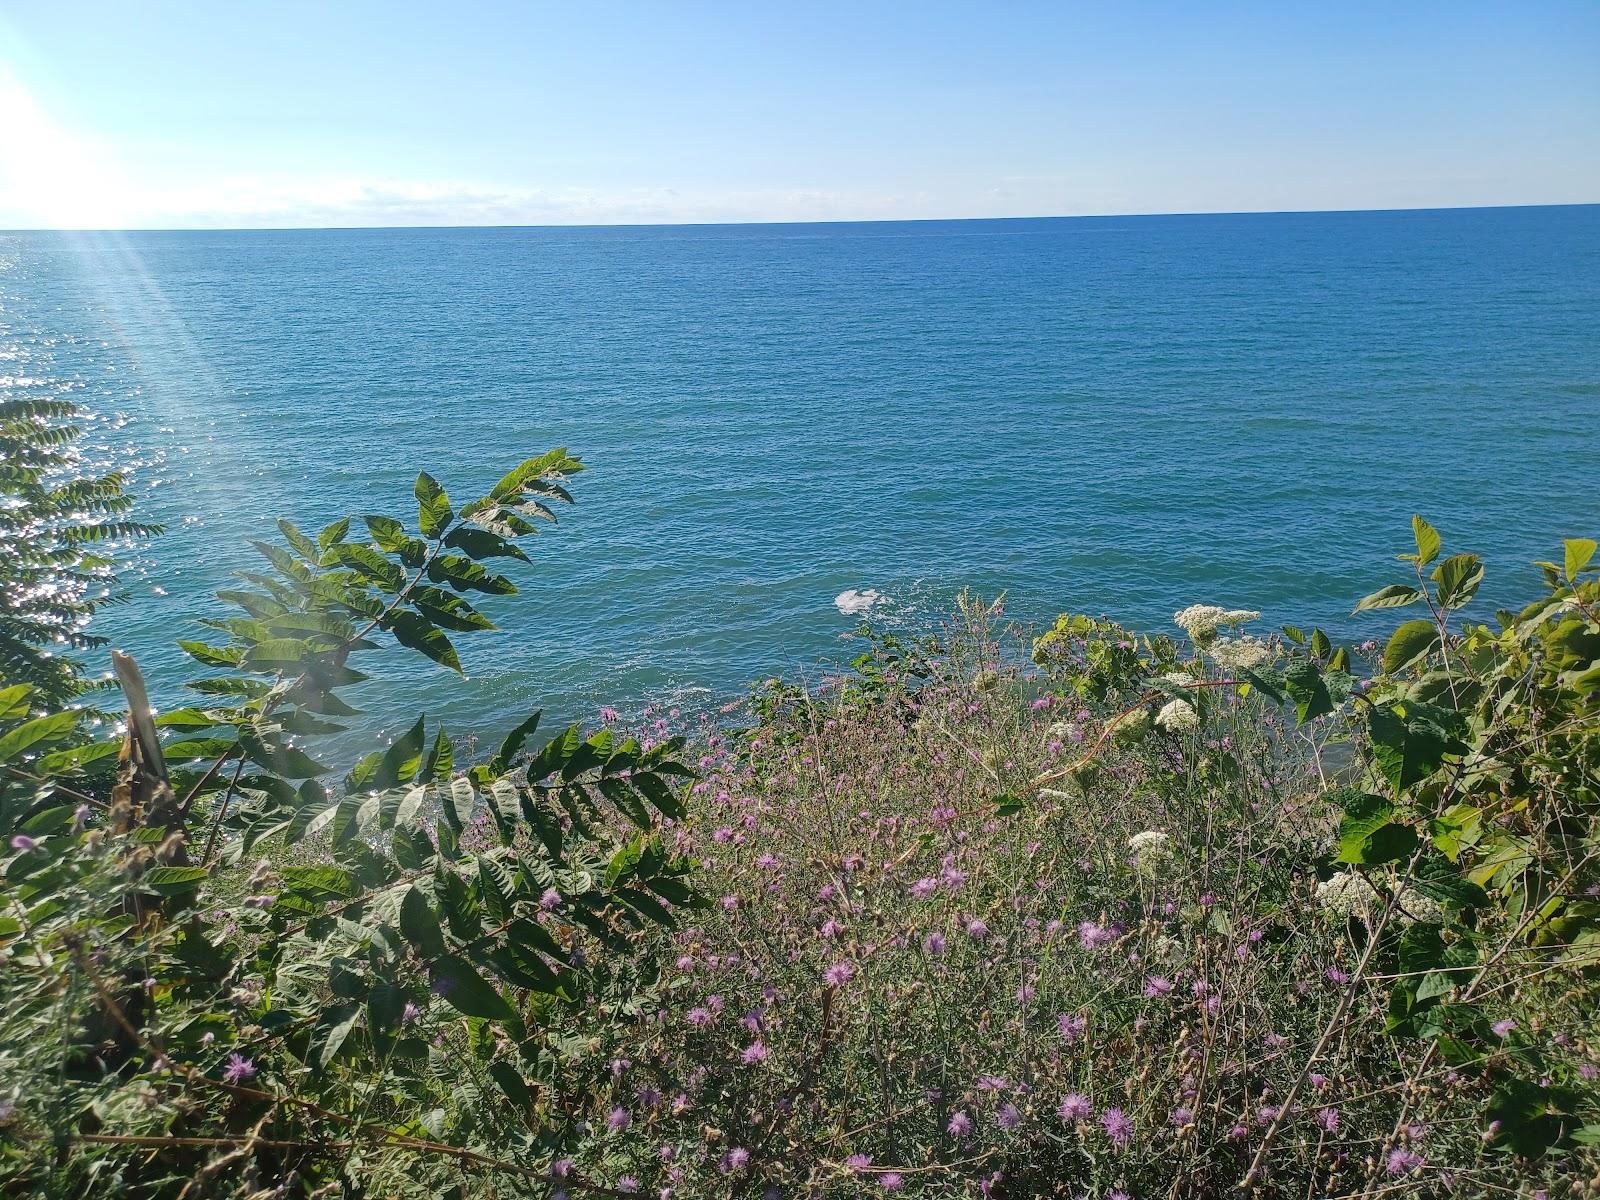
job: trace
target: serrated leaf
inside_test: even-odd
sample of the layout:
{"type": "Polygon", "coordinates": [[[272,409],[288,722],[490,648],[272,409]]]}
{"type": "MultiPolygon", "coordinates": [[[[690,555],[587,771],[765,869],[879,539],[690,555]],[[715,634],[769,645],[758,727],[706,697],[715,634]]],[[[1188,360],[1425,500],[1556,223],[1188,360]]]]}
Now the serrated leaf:
{"type": "Polygon", "coordinates": [[[426,472],[419,472],[414,490],[419,506],[419,525],[424,536],[431,539],[438,539],[449,525],[454,516],[448,497],[440,484],[426,472]]]}
{"type": "Polygon", "coordinates": [[[1383,588],[1363,598],[1352,611],[1352,615],[1365,611],[1406,606],[1419,602],[1422,598],[1422,593],[1414,587],[1396,583],[1383,588]]]}
{"type": "Polygon", "coordinates": [[[146,871],[140,880],[142,886],[161,895],[175,895],[194,890],[209,877],[209,869],[199,866],[157,866],[146,871]]]}

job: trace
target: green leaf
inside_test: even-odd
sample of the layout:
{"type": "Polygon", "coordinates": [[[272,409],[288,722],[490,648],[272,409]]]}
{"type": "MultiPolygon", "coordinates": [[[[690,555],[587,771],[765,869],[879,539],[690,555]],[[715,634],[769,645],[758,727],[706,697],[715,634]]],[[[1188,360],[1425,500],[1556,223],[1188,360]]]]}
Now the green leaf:
{"type": "Polygon", "coordinates": [[[315,902],[349,899],[358,893],[354,877],[349,872],[333,866],[283,867],[280,872],[288,890],[315,902]]]}
{"type": "Polygon", "coordinates": [[[345,517],[326,526],[319,535],[318,541],[319,549],[325,551],[334,544],[343,541],[348,532],[351,522],[350,517],[345,517]]]}
{"type": "Polygon", "coordinates": [[[1437,530],[1419,515],[1414,515],[1412,521],[1419,563],[1424,566],[1436,559],[1441,547],[1441,538],[1437,530]]]}
{"type": "Polygon", "coordinates": [[[1414,620],[1403,624],[1394,631],[1382,655],[1382,666],[1384,671],[1391,674],[1399,672],[1433,650],[1438,644],[1438,627],[1430,620],[1414,620]]]}
{"type": "Polygon", "coordinates": [[[421,765],[425,740],[424,717],[418,717],[415,723],[385,751],[370,784],[372,788],[380,790],[394,788],[415,778],[421,765]]]}
{"type": "Polygon", "coordinates": [[[433,959],[444,953],[445,946],[439,917],[420,890],[414,886],[407,889],[400,906],[400,931],[407,941],[418,948],[426,959],[433,959]]]}
{"type": "Polygon", "coordinates": [[[419,505],[419,524],[424,537],[436,540],[443,534],[453,519],[454,513],[447,495],[441,485],[426,472],[420,472],[417,478],[414,491],[419,505]]]}
{"type": "Polygon", "coordinates": [[[428,658],[464,675],[458,655],[453,645],[445,634],[419,613],[400,608],[383,619],[383,624],[402,645],[418,651],[428,658]]]}
{"type": "Polygon", "coordinates": [[[1422,593],[1414,587],[1394,583],[1362,598],[1352,611],[1352,615],[1369,610],[1408,606],[1422,600],[1422,593]]]}
{"type": "Polygon", "coordinates": [[[1284,674],[1284,688],[1295,702],[1298,724],[1303,725],[1309,721],[1333,711],[1335,706],[1318,664],[1312,660],[1302,659],[1293,664],[1284,674]]]}
{"type": "Polygon", "coordinates": [[[515,1021],[516,1012],[499,992],[491,985],[464,959],[447,955],[437,959],[434,964],[435,986],[447,1003],[465,1015],[500,1021],[515,1021]]]}
{"type": "Polygon", "coordinates": [[[14,720],[25,716],[29,709],[29,698],[34,690],[32,686],[27,684],[17,684],[0,690],[0,720],[14,720]]]}
{"type": "Polygon", "coordinates": [[[1565,557],[1564,566],[1565,576],[1569,583],[1575,582],[1580,572],[1587,568],[1597,552],[1597,541],[1585,538],[1577,538],[1564,540],[1565,557]]]}
{"type": "Polygon", "coordinates": [[[207,868],[199,866],[157,866],[146,871],[140,881],[143,886],[161,895],[175,895],[196,889],[209,875],[207,868]]]}
{"type": "Polygon", "coordinates": [[[505,577],[491,573],[480,564],[463,555],[445,554],[434,559],[427,568],[427,576],[437,583],[445,583],[459,591],[473,590],[490,594],[511,595],[517,592],[515,584],[505,577]]]}
{"type": "Polygon", "coordinates": [[[319,561],[320,553],[318,546],[292,522],[281,518],[277,522],[277,526],[293,550],[309,563],[315,564],[319,561]]]}
{"type": "Polygon", "coordinates": [[[335,543],[325,552],[323,561],[326,566],[343,566],[391,593],[399,592],[405,577],[403,569],[370,546],[357,544],[335,543]]]}
{"type": "Polygon", "coordinates": [[[328,1009],[314,1036],[313,1047],[308,1063],[316,1073],[324,1070],[336,1057],[355,1025],[362,1010],[362,1004],[349,1002],[328,1009]]]}
{"type": "Polygon", "coordinates": [[[1576,1096],[1569,1089],[1544,1087],[1529,1081],[1513,1079],[1501,1085],[1490,1100],[1485,1113],[1488,1123],[1499,1122],[1494,1142],[1508,1146],[1516,1153],[1526,1158],[1537,1158],[1561,1141],[1567,1130],[1578,1123],[1572,1115],[1576,1106],[1576,1096]]]}
{"type": "Polygon", "coordinates": [[[526,741],[536,730],[542,715],[542,711],[536,711],[521,722],[508,733],[488,766],[490,775],[498,776],[508,770],[512,761],[521,750],[526,741]]]}
{"type": "Polygon", "coordinates": [[[1446,609],[1458,609],[1469,603],[1476,593],[1484,577],[1484,565],[1477,555],[1469,554],[1460,554],[1449,557],[1438,564],[1431,576],[1438,584],[1439,601],[1446,609]]]}
{"type": "Polygon", "coordinates": [[[489,531],[469,526],[456,526],[445,539],[445,544],[461,551],[474,560],[492,557],[511,557],[526,562],[530,561],[526,553],[514,544],[489,531]]]}
{"type": "Polygon", "coordinates": [[[73,731],[81,714],[72,710],[65,710],[28,721],[0,736],[0,762],[8,761],[37,745],[59,741],[73,731]]]}

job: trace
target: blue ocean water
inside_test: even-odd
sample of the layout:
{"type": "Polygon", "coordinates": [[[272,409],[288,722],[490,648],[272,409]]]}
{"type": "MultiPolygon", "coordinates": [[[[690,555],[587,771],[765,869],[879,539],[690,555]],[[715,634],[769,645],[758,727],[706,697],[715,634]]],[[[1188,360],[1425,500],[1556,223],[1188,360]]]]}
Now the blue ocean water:
{"type": "Polygon", "coordinates": [[[1531,209],[700,227],[0,234],[0,394],[69,394],[91,411],[90,456],[133,467],[141,517],[171,527],[131,568],[131,603],[103,614],[98,628],[138,655],[166,698],[191,671],[173,645],[231,569],[254,564],[243,538],[267,535],[279,513],[313,527],[347,511],[410,511],[410,482],[423,466],[464,498],[527,455],[565,444],[594,468],[575,482],[580,506],[538,545],[520,596],[487,604],[504,631],[463,640],[470,683],[404,657],[388,662],[390,684],[366,702],[392,723],[419,707],[456,725],[494,730],[532,706],[584,717],[599,703],[726,695],[767,674],[800,672],[848,651],[834,597],[848,588],[877,588],[885,616],[914,622],[943,616],[959,587],[1009,592],[1011,614],[1038,621],[1072,608],[1165,628],[1174,609],[1196,601],[1262,608],[1269,619],[1347,628],[1350,603],[1394,575],[1414,509],[1432,517],[1451,547],[1487,554],[1487,600],[1520,597],[1561,536],[1600,531],[1600,206],[1531,209]]]}

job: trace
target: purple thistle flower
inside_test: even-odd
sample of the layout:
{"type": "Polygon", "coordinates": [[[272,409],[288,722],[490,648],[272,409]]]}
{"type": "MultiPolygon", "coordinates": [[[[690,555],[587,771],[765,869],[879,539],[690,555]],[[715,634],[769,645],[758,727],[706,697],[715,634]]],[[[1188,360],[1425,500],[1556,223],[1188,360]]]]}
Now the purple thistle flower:
{"type": "Polygon", "coordinates": [[[841,962],[830,966],[825,973],[824,978],[826,983],[830,986],[837,987],[842,986],[850,981],[855,973],[855,968],[851,963],[841,962]]]}
{"type": "Polygon", "coordinates": [[[1336,1133],[1340,1126],[1340,1114],[1337,1108],[1330,1107],[1319,1110],[1316,1117],[1317,1122],[1327,1133],[1336,1133]]]}
{"type": "Polygon", "coordinates": [[[963,1111],[956,1111],[951,1116],[947,1126],[947,1133],[953,1136],[960,1137],[966,1136],[972,1130],[972,1119],[963,1111]]]}
{"type": "Polygon", "coordinates": [[[10,844],[13,849],[22,852],[31,852],[37,848],[37,842],[29,836],[18,833],[11,838],[10,844]]]}
{"type": "Polygon", "coordinates": [[[416,1020],[421,1016],[422,1010],[413,1002],[407,1001],[403,1009],[401,1016],[402,1024],[408,1024],[416,1020]]]}
{"type": "Polygon", "coordinates": [[[1062,1100],[1057,1110],[1058,1115],[1063,1122],[1072,1122],[1088,1118],[1093,1112],[1092,1106],[1088,1098],[1080,1093],[1074,1092],[1066,1095],[1062,1100]]]}
{"type": "Polygon", "coordinates": [[[762,1042],[756,1041],[744,1049],[741,1056],[744,1065],[754,1065],[765,1061],[769,1056],[769,1050],[762,1042]]]}
{"type": "Polygon", "coordinates": [[[235,1052],[229,1054],[223,1076],[223,1081],[236,1084],[255,1077],[258,1069],[252,1060],[235,1052]]]}
{"type": "Polygon", "coordinates": [[[984,921],[978,918],[973,918],[966,924],[966,931],[972,938],[981,940],[988,935],[988,927],[984,921]]]}
{"type": "Polygon", "coordinates": [[[932,895],[938,888],[938,880],[933,878],[921,878],[911,885],[910,891],[915,899],[925,899],[932,895]]]}
{"type": "Polygon", "coordinates": [[[1424,1161],[1421,1155],[1412,1150],[1402,1147],[1397,1147],[1389,1153],[1386,1164],[1387,1173],[1393,1176],[1400,1176],[1408,1174],[1415,1169],[1422,1166],[1424,1161]]]}
{"type": "Polygon", "coordinates": [[[611,1109],[607,1117],[607,1126],[613,1132],[620,1132],[628,1128],[631,1123],[631,1116],[625,1108],[619,1105],[611,1109]]]}
{"type": "Polygon", "coordinates": [[[847,1157],[845,1164],[853,1173],[860,1173],[870,1166],[872,1162],[871,1156],[861,1153],[854,1153],[847,1157]]]}
{"type": "Polygon", "coordinates": [[[1194,1111],[1187,1107],[1179,1107],[1172,1110],[1171,1121],[1174,1126],[1180,1129],[1194,1123],[1195,1119],[1194,1111]]]}
{"type": "Polygon", "coordinates": [[[1086,1028],[1087,1020],[1085,1016],[1062,1013],[1058,1017],[1058,1029],[1063,1040],[1069,1043],[1077,1041],[1083,1034],[1086,1028]]]}
{"type": "Polygon", "coordinates": [[[1517,1028],[1517,1022],[1512,1019],[1506,1018],[1494,1022],[1491,1027],[1495,1035],[1502,1039],[1517,1028]]]}
{"type": "Polygon", "coordinates": [[[923,940],[922,945],[925,955],[934,956],[943,954],[946,948],[946,941],[941,933],[934,931],[927,934],[923,940]]]}
{"type": "Polygon", "coordinates": [[[1146,998],[1159,998],[1167,996],[1172,990],[1172,983],[1164,977],[1153,975],[1146,978],[1143,993],[1146,998]]]}
{"type": "Polygon", "coordinates": [[[713,1014],[707,1009],[703,1007],[695,1007],[688,1012],[685,1018],[690,1025],[697,1027],[704,1027],[710,1025],[714,1019],[713,1014]]]}
{"type": "Polygon", "coordinates": [[[891,1171],[883,1174],[879,1180],[880,1185],[884,1191],[891,1192],[899,1191],[903,1186],[903,1178],[900,1173],[891,1171]]]}
{"type": "Polygon", "coordinates": [[[562,898],[559,892],[553,888],[546,888],[540,896],[539,905],[542,910],[548,912],[558,908],[562,902],[562,898]]]}
{"type": "Polygon", "coordinates": [[[750,1154],[748,1150],[742,1147],[733,1147],[726,1155],[723,1161],[723,1168],[725,1172],[740,1171],[747,1167],[750,1159],[750,1154]]]}
{"type": "Polygon", "coordinates": [[[1079,936],[1082,946],[1089,950],[1096,950],[1104,947],[1114,940],[1114,934],[1112,930],[1093,921],[1084,921],[1079,926],[1079,936]]]}
{"type": "Polygon", "coordinates": [[[1100,1120],[1101,1125],[1107,1135],[1119,1149],[1124,1148],[1130,1143],[1134,1129],[1133,1123],[1119,1107],[1111,1107],[1106,1110],[1100,1120]]]}
{"type": "Polygon", "coordinates": [[[997,1114],[996,1120],[1000,1128],[1007,1131],[1015,1129],[1022,1122],[1022,1116],[1016,1105],[1008,1103],[1001,1108],[997,1114]]]}

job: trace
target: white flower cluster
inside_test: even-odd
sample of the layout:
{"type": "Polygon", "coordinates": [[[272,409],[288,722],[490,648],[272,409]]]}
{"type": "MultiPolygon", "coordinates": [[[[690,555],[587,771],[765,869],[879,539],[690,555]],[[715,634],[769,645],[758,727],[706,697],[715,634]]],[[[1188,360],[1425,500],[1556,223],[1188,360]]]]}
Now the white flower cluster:
{"type": "Polygon", "coordinates": [[[1172,857],[1170,836],[1164,832],[1157,830],[1146,830],[1132,836],[1128,842],[1129,849],[1141,870],[1149,870],[1172,857]]]}
{"type": "Polygon", "coordinates": [[[1209,647],[1209,652],[1220,667],[1234,670],[1251,669],[1266,660],[1271,654],[1270,648],[1266,642],[1250,636],[1244,636],[1237,638],[1220,638],[1209,647]]]}
{"type": "Polygon", "coordinates": [[[1200,723],[1198,713],[1192,704],[1182,699],[1171,699],[1158,712],[1155,719],[1157,726],[1170,732],[1183,732],[1197,728],[1200,723]]]}
{"type": "Polygon", "coordinates": [[[1357,916],[1364,919],[1370,914],[1376,894],[1370,884],[1358,872],[1342,872],[1317,885],[1316,898],[1320,907],[1331,915],[1343,918],[1357,916]]]}
{"type": "Polygon", "coordinates": [[[1237,609],[1232,610],[1213,605],[1192,605],[1174,614],[1174,622],[1197,644],[1204,644],[1215,637],[1219,628],[1238,626],[1260,618],[1262,614],[1258,611],[1237,609]]]}

